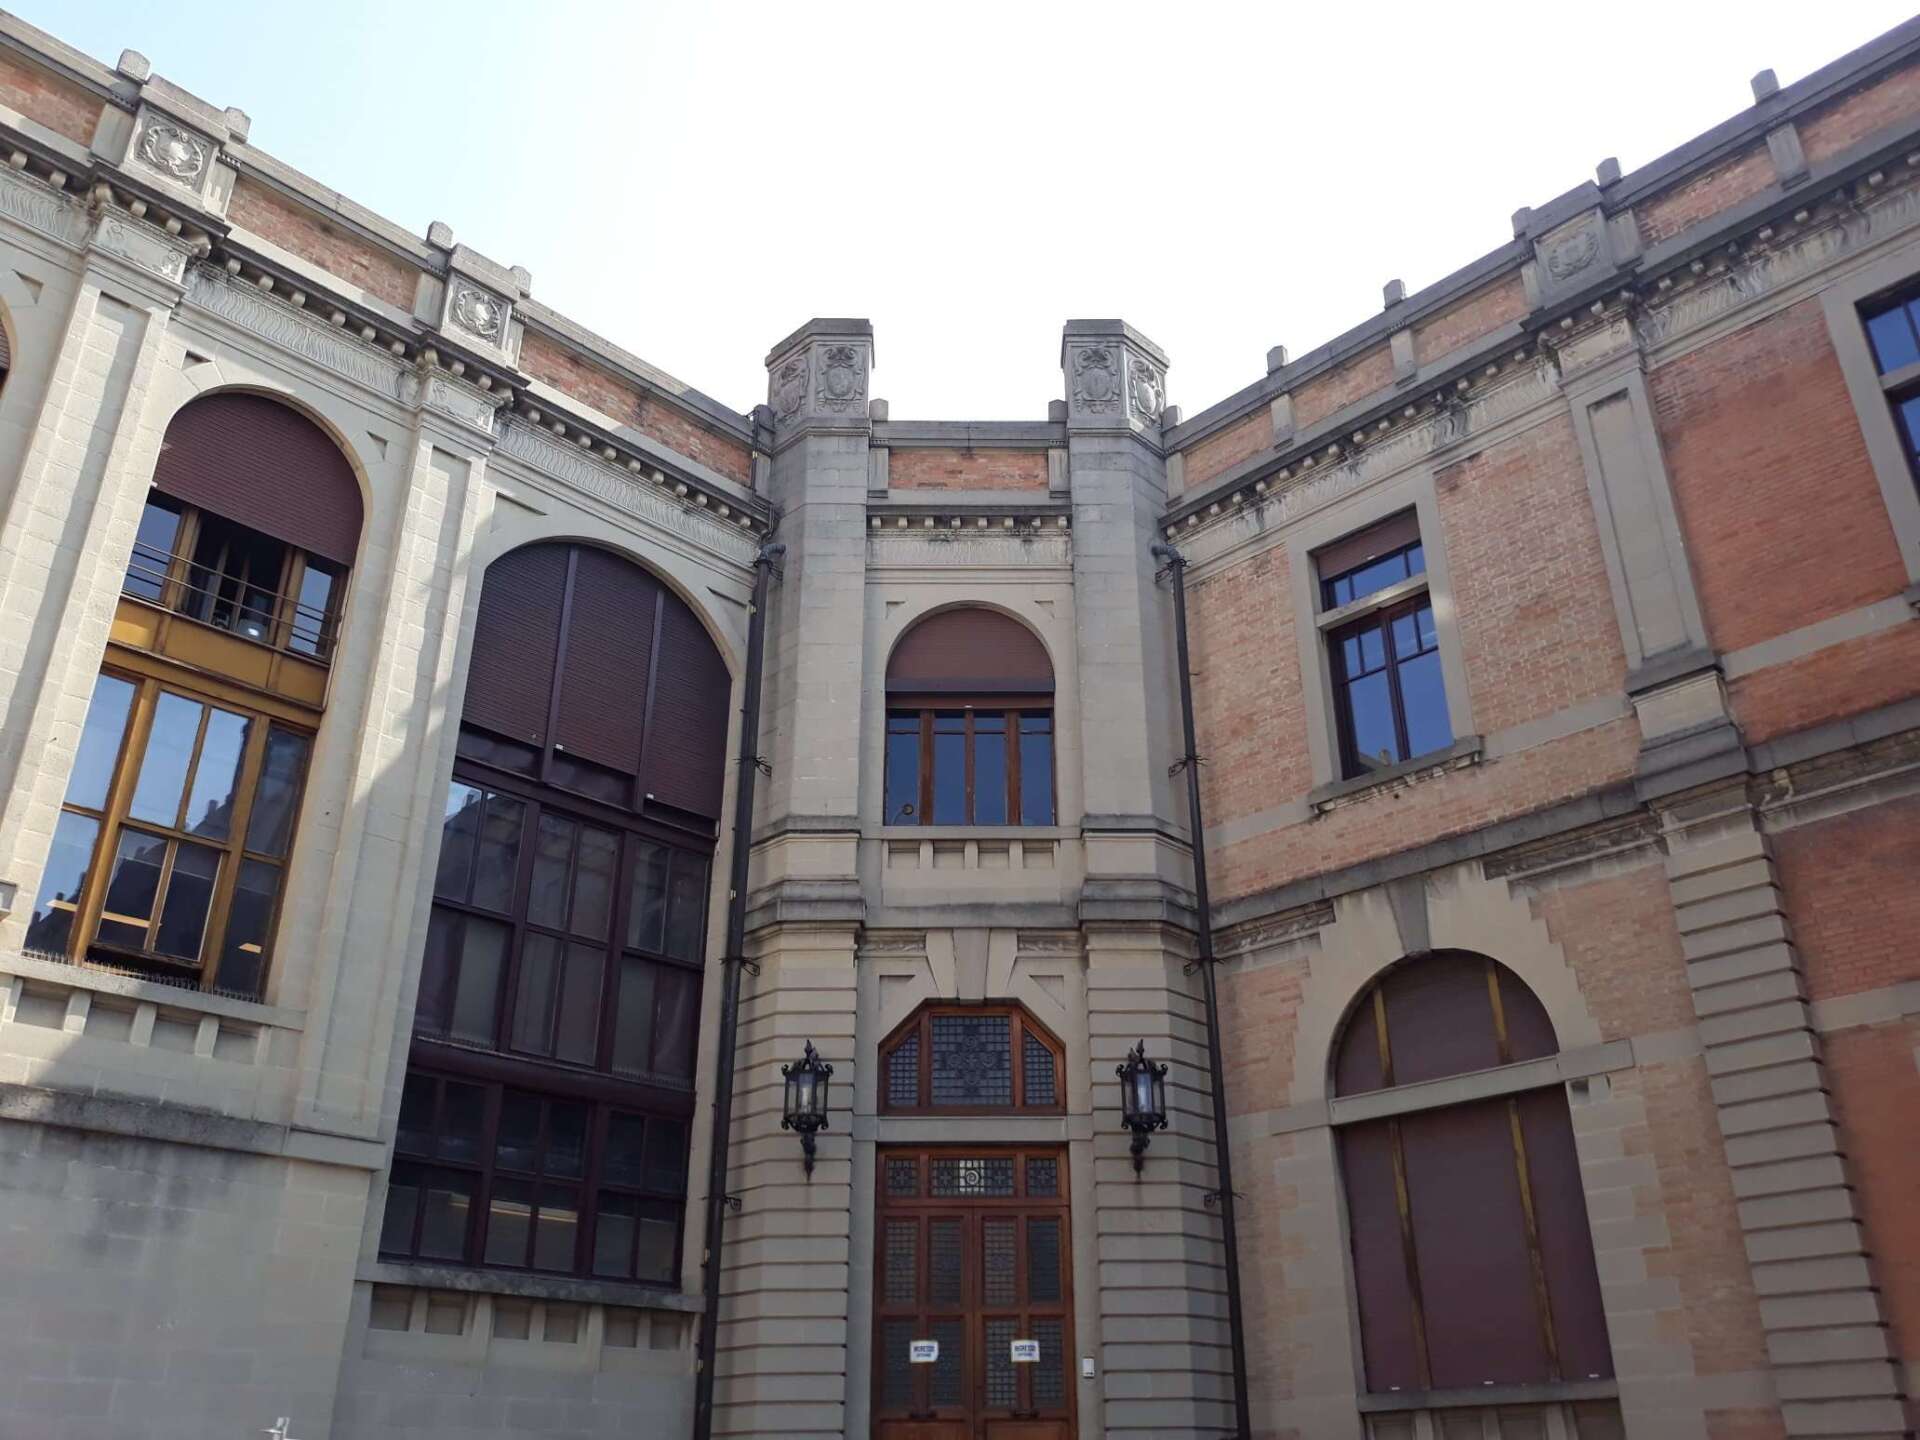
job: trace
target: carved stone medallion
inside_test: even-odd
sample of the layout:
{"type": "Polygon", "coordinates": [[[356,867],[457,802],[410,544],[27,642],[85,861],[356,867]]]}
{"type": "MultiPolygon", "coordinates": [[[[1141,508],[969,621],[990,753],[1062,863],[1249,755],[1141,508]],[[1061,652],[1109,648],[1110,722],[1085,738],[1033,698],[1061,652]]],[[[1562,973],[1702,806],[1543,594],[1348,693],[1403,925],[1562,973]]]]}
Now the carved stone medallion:
{"type": "Polygon", "coordinates": [[[472,285],[462,285],[457,288],[451,308],[452,318],[461,328],[482,339],[498,344],[501,338],[505,317],[506,307],[498,298],[472,285]]]}
{"type": "Polygon", "coordinates": [[[828,410],[841,412],[865,400],[865,377],[859,350],[853,345],[827,345],[822,352],[818,395],[819,403],[828,410]]]}
{"type": "Polygon", "coordinates": [[[778,418],[790,419],[797,414],[805,400],[807,384],[807,363],[804,356],[793,356],[779,366],[773,377],[772,398],[778,418]]]}
{"type": "Polygon", "coordinates": [[[1131,399],[1134,413],[1146,424],[1157,425],[1165,408],[1164,380],[1148,361],[1136,358],[1129,365],[1131,399]]]}
{"type": "Polygon", "coordinates": [[[206,166],[208,151],[205,141],[166,121],[152,121],[146,126],[139,143],[139,154],[148,165],[160,172],[182,182],[191,182],[199,178],[206,166]]]}
{"type": "Polygon", "coordinates": [[[1567,280],[1592,264],[1599,252],[1599,234],[1596,227],[1590,225],[1575,233],[1556,240],[1546,249],[1545,260],[1548,270],[1556,280],[1567,280]]]}
{"type": "Polygon", "coordinates": [[[1121,402],[1120,354],[1113,346],[1091,346],[1075,352],[1073,360],[1073,397],[1077,407],[1089,413],[1101,413],[1116,410],[1121,402]]]}

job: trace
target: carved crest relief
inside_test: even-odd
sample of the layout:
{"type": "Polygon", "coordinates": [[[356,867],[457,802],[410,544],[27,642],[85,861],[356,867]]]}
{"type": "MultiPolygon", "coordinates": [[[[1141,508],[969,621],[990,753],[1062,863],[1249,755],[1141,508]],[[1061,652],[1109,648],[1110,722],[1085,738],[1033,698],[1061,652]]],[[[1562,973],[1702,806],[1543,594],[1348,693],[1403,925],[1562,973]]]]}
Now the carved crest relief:
{"type": "Polygon", "coordinates": [[[206,141],[168,122],[155,120],[148,123],[139,142],[139,156],[152,168],[179,181],[190,182],[197,180],[205,169],[208,156],[206,141]]]}
{"type": "Polygon", "coordinates": [[[819,403],[828,410],[842,412],[865,399],[865,374],[858,348],[852,345],[827,345],[822,352],[818,393],[819,403]]]}
{"type": "Polygon", "coordinates": [[[1590,266],[1598,256],[1600,239],[1597,227],[1589,224],[1578,231],[1555,240],[1545,248],[1544,260],[1550,273],[1557,280],[1565,281],[1590,266]]]}
{"type": "Polygon", "coordinates": [[[1122,402],[1120,357],[1116,348],[1107,346],[1092,346],[1075,351],[1073,358],[1073,399],[1077,408],[1090,413],[1104,413],[1117,410],[1122,402]]]}
{"type": "Polygon", "coordinates": [[[452,318],[459,327],[482,339],[498,344],[503,334],[507,306],[499,298],[475,286],[463,284],[457,287],[451,308],[452,318]]]}
{"type": "Polygon", "coordinates": [[[1129,366],[1130,392],[1134,413],[1146,424],[1157,425],[1165,408],[1164,379],[1146,360],[1135,358],[1129,366]]]}
{"type": "Polygon", "coordinates": [[[791,419],[799,411],[805,399],[807,383],[807,363],[804,356],[794,356],[783,362],[774,373],[772,385],[772,401],[778,418],[791,419]]]}

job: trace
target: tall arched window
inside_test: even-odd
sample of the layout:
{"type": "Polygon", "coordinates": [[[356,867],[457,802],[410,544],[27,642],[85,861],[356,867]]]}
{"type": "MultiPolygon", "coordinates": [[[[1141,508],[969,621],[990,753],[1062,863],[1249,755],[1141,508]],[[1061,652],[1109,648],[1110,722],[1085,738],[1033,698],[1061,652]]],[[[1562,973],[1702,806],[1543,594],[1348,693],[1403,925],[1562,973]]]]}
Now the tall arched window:
{"type": "Polygon", "coordinates": [[[590,546],[545,542],[512,552],[489,567],[482,590],[441,847],[381,1243],[385,1255],[670,1285],[677,1282],[712,851],[721,801],[730,676],[718,651],[689,607],[640,566],[590,546]]]}
{"type": "Polygon", "coordinates": [[[169,424],[139,529],[26,940],[29,949],[254,997],[265,985],[312,739],[323,709],[340,608],[362,525],[360,490],[349,460],[323,430],[290,407],[257,394],[221,393],[188,404],[169,424]]]}
{"type": "Polygon", "coordinates": [[[886,671],[887,725],[884,823],[891,825],[1051,825],[1055,819],[1052,669],[1044,648],[1031,631],[1005,615],[981,607],[941,611],[914,625],[894,649],[886,671]]]}
{"type": "Polygon", "coordinates": [[[1355,1119],[1338,1130],[1368,1392],[1465,1390],[1611,1378],[1613,1371],[1566,1096],[1551,1068],[1532,1064],[1557,1054],[1556,1034],[1539,1000],[1509,970],[1484,956],[1444,951],[1410,960],[1387,972],[1363,993],[1338,1042],[1334,1093],[1370,1102],[1334,1106],[1355,1119]],[[1433,1083],[1472,1073],[1480,1098],[1458,1100],[1458,1088],[1433,1083]]]}

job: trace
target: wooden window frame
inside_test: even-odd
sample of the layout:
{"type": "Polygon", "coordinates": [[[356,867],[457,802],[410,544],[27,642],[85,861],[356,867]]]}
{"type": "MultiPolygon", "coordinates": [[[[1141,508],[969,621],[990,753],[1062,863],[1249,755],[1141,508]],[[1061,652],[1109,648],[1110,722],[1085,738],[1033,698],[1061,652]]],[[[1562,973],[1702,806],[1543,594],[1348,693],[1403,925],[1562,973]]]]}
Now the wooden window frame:
{"type": "MultiPolygon", "coordinates": [[[[1421,1286],[1407,1164],[1401,1128],[1403,1121],[1419,1114],[1480,1103],[1500,1103],[1505,1107],[1524,1227],[1535,1317],[1546,1356],[1551,1386],[1580,1383],[1584,1377],[1565,1377],[1556,1333],[1520,1104],[1524,1095],[1555,1087],[1557,1079],[1544,1084],[1513,1090],[1485,1099],[1440,1098],[1399,1107],[1383,1117],[1329,1118],[1336,1132],[1346,1125],[1385,1124],[1388,1139],[1407,1293],[1411,1309],[1412,1343],[1421,1393],[1434,1391],[1425,1302],[1421,1286]]],[[[1363,992],[1339,1033],[1333,1053],[1338,1056],[1352,1027],[1364,1025],[1372,1030],[1380,1065],[1381,1085],[1357,1093],[1372,1097],[1397,1090],[1384,989],[1392,970],[1375,978],[1363,992]]],[[[1484,965],[1499,1065],[1485,1075],[1536,1064],[1538,1057],[1515,1060],[1501,987],[1502,966],[1490,957],[1474,955],[1484,965]]],[[[1411,1404],[1418,1398],[1393,1391],[1367,1391],[1362,1369],[1363,1395],[1393,1394],[1411,1404]]],[[[1433,1085],[1448,1077],[1430,1077],[1407,1085],[1433,1085]]]]}
{"type": "MultiPolygon", "coordinates": [[[[1028,700],[988,697],[889,695],[886,708],[887,738],[892,739],[894,719],[915,715],[919,717],[917,814],[907,820],[883,815],[884,825],[1038,828],[1057,824],[1059,812],[1057,790],[1058,735],[1052,695],[1028,700]],[[975,820],[975,717],[981,713],[1001,716],[1005,726],[1007,819],[982,822],[975,820]],[[964,764],[964,820],[939,822],[932,817],[934,787],[935,715],[959,711],[965,719],[962,741],[964,764]],[[1020,720],[1043,715],[1049,720],[1048,818],[1030,821],[1024,819],[1020,720]]],[[[883,765],[891,766],[890,745],[883,747],[883,765]]],[[[889,792],[889,777],[883,775],[882,796],[889,792]]]]}
{"type": "Polygon", "coordinates": [[[63,802],[62,812],[82,815],[97,825],[90,863],[77,903],[58,907],[74,912],[65,952],[68,959],[115,969],[149,972],[176,983],[192,977],[200,989],[219,990],[219,972],[240,869],[249,861],[273,865],[280,874],[261,958],[260,991],[264,993],[298,841],[299,817],[312,764],[316,734],[273,711],[180,685],[172,677],[111,665],[99,673],[135,686],[101,809],[63,802]],[[130,810],[161,695],[170,694],[204,707],[178,802],[183,809],[192,797],[212,708],[243,714],[250,727],[234,788],[234,805],[226,841],[197,835],[180,826],[133,819],[130,810]],[[160,921],[181,843],[218,851],[221,859],[201,938],[201,959],[195,963],[97,939],[101,918],[139,924],[139,917],[109,915],[104,909],[114,856],[124,833],[138,833],[168,843],[167,856],[156,889],[148,931],[160,921]],[[292,818],[284,855],[248,850],[246,843],[270,732],[275,726],[301,737],[307,744],[307,758],[290,803],[292,818]]]}
{"type": "MultiPolygon", "coordinates": [[[[602,1284],[635,1285],[657,1290],[677,1290],[684,1261],[684,1221],[693,1127],[691,1102],[683,1110],[651,1109],[635,1104],[632,1096],[584,1093],[576,1088],[555,1088],[416,1063],[408,1068],[407,1083],[423,1082],[434,1085],[431,1142],[445,1132],[446,1087],[449,1083],[477,1086],[485,1094],[477,1160],[450,1160],[434,1154],[400,1150],[398,1134],[392,1162],[426,1171],[456,1172],[472,1178],[472,1192],[462,1243],[463,1255],[457,1261],[419,1254],[426,1207],[417,1203],[407,1246],[389,1248],[383,1220],[378,1253],[386,1260],[528,1274],[566,1276],[602,1284]],[[580,1195],[573,1264],[564,1271],[532,1264],[536,1232],[530,1223],[524,1265],[485,1259],[490,1208],[496,1184],[500,1182],[565,1185],[580,1195]],[[676,1247],[667,1279],[599,1275],[593,1268],[603,1191],[631,1197],[660,1212],[672,1211],[676,1247]],[[677,1124],[682,1128],[678,1187],[671,1189],[607,1179],[608,1130],[618,1114],[677,1124]],[[501,1164],[498,1153],[501,1113],[509,1090],[543,1103],[540,1146],[543,1167],[535,1172],[501,1164]],[[579,1177],[545,1175],[544,1166],[553,1103],[578,1103],[588,1107],[585,1151],[579,1177]]],[[[643,1139],[641,1157],[643,1168],[648,1148],[643,1139]]]]}
{"type": "MultiPolygon", "coordinates": [[[[1351,780],[1416,762],[1422,755],[1443,753],[1445,746],[1413,754],[1393,632],[1394,622],[1433,604],[1424,537],[1416,528],[1411,538],[1382,553],[1339,570],[1321,572],[1316,555],[1316,585],[1323,609],[1316,619],[1325,647],[1328,686],[1332,697],[1336,758],[1341,778],[1351,780]],[[1352,704],[1342,647],[1343,640],[1376,626],[1381,632],[1392,722],[1402,759],[1383,766],[1360,757],[1355,742],[1352,704]],[[1423,569],[1337,606],[1331,604],[1335,584],[1355,571],[1416,549],[1421,549],[1423,569]]],[[[1418,653],[1443,655],[1437,613],[1432,648],[1418,653]]],[[[1367,530],[1324,549],[1322,553],[1364,540],[1367,530]]],[[[1407,521],[1397,517],[1369,529],[1403,526],[1407,521]]],[[[1451,735],[1453,722],[1449,710],[1448,727],[1451,735]]]]}
{"type": "Polygon", "coordinates": [[[931,1002],[919,1008],[883,1040],[878,1049],[880,1112],[895,1116],[1003,1116],[1011,1114],[1064,1114],[1066,1110],[1067,1081],[1064,1044],[1018,1004],[972,1005],[931,1002]],[[954,1106],[933,1104],[932,1066],[933,1062],[932,1019],[948,1016],[1008,1019],[1012,1074],[1012,1100],[1006,1106],[954,1106]],[[919,1040],[917,1104],[904,1106],[892,1103],[888,1084],[889,1064],[893,1053],[913,1036],[919,1040]],[[1055,1101],[1049,1104],[1030,1104],[1025,1100],[1026,1080],[1025,1039],[1030,1034],[1053,1055],[1055,1101]]]}
{"type": "MultiPolygon", "coordinates": [[[[299,547],[255,531],[283,550],[282,565],[272,587],[273,605],[266,638],[252,637],[237,629],[215,624],[207,615],[223,581],[240,578],[228,573],[223,566],[213,572],[216,582],[212,590],[195,586],[192,577],[198,548],[204,515],[212,513],[155,489],[145,503],[174,507],[181,518],[163,576],[148,568],[140,572],[163,591],[158,601],[126,590],[123,578],[122,598],[136,604],[153,606],[180,618],[312,663],[328,667],[338,647],[339,626],[351,572],[350,567],[314,558],[299,547]],[[318,566],[334,576],[325,611],[311,627],[318,640],[313,651],[293,647],[293,641],[302,608],[299,598],[308,568],[318,566]]],[[[136,550],[129,561],[128,576],[147,559],[136,550]]],[[[245,529],[240,523],[216,515],[223,523],[245,529]]]]}

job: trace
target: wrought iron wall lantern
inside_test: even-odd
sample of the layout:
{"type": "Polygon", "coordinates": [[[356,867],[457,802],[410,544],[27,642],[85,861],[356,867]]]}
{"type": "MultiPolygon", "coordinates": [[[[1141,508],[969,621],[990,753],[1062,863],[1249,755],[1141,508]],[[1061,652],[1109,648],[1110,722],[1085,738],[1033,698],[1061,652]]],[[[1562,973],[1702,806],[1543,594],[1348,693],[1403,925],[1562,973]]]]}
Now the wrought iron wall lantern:
{"type": "Polygon", "coordinates": [[[809,1039],[805,1044],[802,1060],[781,1067],[785,1083],[785,1104],[782,1128],[797,1131],[802,1141],[805,1171],[810,1178],[814,1167],[816,1152],[815,1133],[828,1127],[828,1095],[833,1066],[822,1060],[809,1039]]]}
{"type": "Polygon", "coordinates": [[[1133,1133],[1130,1148],[1136,1174],[1142,1170],[1144,1153],[1150,1142],[1149,1137],[1153,1131],[1166,1128],[1168,1124],[1165,1093],[1165,1078],[1169,1066],[1148,1060],[1143,1039],[1129,1052],[1125,1061],[1115,1069],[1122,1084],[1122,1116],[1124,1125],[1133,1133]]]}

